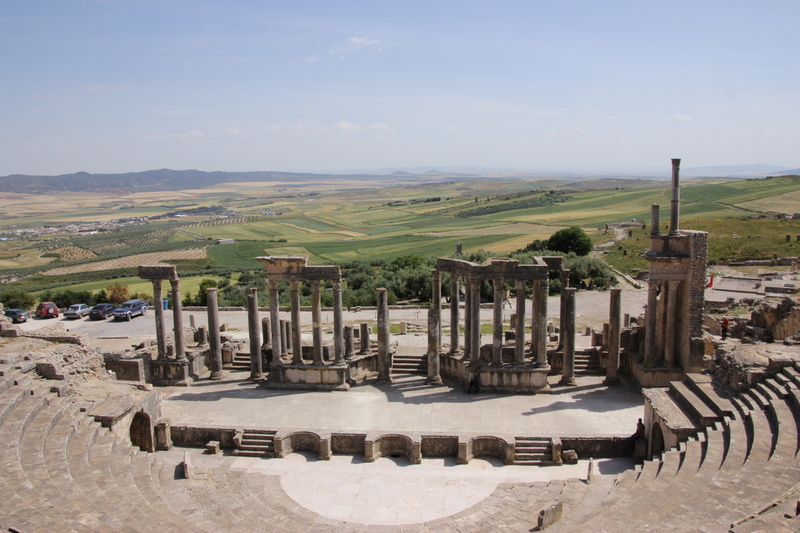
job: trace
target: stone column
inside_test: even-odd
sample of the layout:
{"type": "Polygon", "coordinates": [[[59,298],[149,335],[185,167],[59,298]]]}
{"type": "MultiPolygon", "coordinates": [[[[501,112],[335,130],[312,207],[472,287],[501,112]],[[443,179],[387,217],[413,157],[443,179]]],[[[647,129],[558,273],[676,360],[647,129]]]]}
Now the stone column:
{"type": "Polygon", "coordinates": [[[303,365],[302,350],[301,324],[300,321],[300,306],[299,281],[290,281],[290,287],[291,325],[292,365],[303,365]]]}
{"type": "Polygon", "coordinates": [[[279,293],[278,288],[279,284],[277,280],[268,280],[270,299],[270,320],[271,332],[272,360],[271,365],[276,366],[282,362],[282,356],[284,355],[285,345],[282,340],[279,299],[279,293]]]}
{"type": "Polygon", "coordinates": [[[652,368],[656,365],[657,349],[657,331],[657,317],[658,295],[658,281],[648,281],[648,295],[647,306],[645,314],[645,343],[644,366],[648,368],[652,368]]]}
{"type": "Polygon", "coordinates": [[[679,220],[680,204],[680,194],[679,177],[680,159],[672,159],[672,186],[670,218],[670,227],[669,236],[679,236],[680,234],[679,220]]]}
{"type": "Polygon", "coordinates": [[[619,376],[620,340],[621,290],[619,287],[610,290],[609,327],[608,352],[608,366],[606,376],[604,383],[611,386],[620,384],[619,376]]]}
{"type": "Polygon", "coordinates": [[[441,275],[439,271],[435,269],[431,271],[432,279],[432,301],[431,308],[437,315],[437,329],[436,336],[437,342],[436,349],[437,359],[441,349],[441,301],[442,297],[441,284],[441,275]]]}
{"type": "MultiPolygon", "coordinates": [[[[341,282],[335,279],[332,284],[333,285],[334,329],[334,344],[335,364],[339,364],[343,363],[345,356],[343,321],[342,294],[341,287],[341,282]]],[[[352,328],[351,335],[352,337],[352,328]]]]}
{"type": "Polygon", "coordinates": [[[152,279],[154,305],[157,341],[158,360],[165,360],[167,352],[166,347],[166,326],[164,318],[162,299],[162,279],[152,279]]]}
{"type": "Polygon", "coordinates": [[[564,326],[566,321],[565,312],[565,304],[566,294],[565,290],[569,285],[569,279],[570,269],[562,269],[560,273],[561,288],[560,301],[560,315],[559,338],[559,348],[563,350],[564,344],[564,326]]]}
{"type": "Polygon", "coordinates": [[[217,294],[216,288],[207,288],[207,306],[209,333],[209,339],[211,366],[211,371],[210,380],[219,380],[223,379],[221,341],[220,336],[220,327],[218,311],[217,294]]]}
{"type": "Polygon", "coordinates": [[[172,291],[173,317],[173,327],[175,339],[175,350],[179,364],[188,362],[186,355],[183,324],[181,296],[179,279],[170,280],[172,291]]]}
{"type": "Polygon", "coordinates": [[[574,372],[575,344],[575,288],[567,288],[565,294],[564,303],[565,301],[565,323],[562,329],[564,340],[562,377],[559,384],[566,385],[575,385],[574,372]]]}
{"type": "Polygon", "coordinates": [[[391,372],[390,339],[387,289],[383,288],[377,288],[377,313],[378,335],[378,380],[382,382],[391,382],[391,372]]]}
{"type": "Polygon", "coordinates": [[[258,299],[257,288],[249,288],[247,294],[247,311],[248,315],[249,345],[251,373],[250,380],[259,381],[264,379],[261,351],[261,325],[259,320],[258,299]]]}
{"type": "Polygon", "coordinates": [[[459,287],[458,274],[454,273],[450,273],[450,284],[450,321],[451,333],[450,335],[451,343],[450,355],[454,354],[458,351],[459,345],[459,330],[460,326],[459,311],[459,287]]]}
{"type": "Polygon", "coordinates": [[[503,316],[502,311],[503,307],[504,287],[504,282],[501,278],[493,281],[494,294],[493,301],[493,324],[492,365],[502,365],[503,328],[503,316]]]}
{"type": "Polygon", "coordinates": [[[262,352],[270,348],[271,347],[270,336],[271,338],[270,324],[270,320],[267,316],[261,319],[262,345],[262,352]]]}
{"type": "Polygon", "coordinates": [[[548,365],[547,352],[548,333],[547,316],[547,307],[549,287],[549,279],[534,280],[533,285],[532,342],[532,350],[535,354],[536,362],[537,366],[543,367],[548,365]]]}
{"type": "Polygon", "coordinates": [[[323,365],[322,327],[321,320],[320,291],[320,282],[316,280],[310,282],[311,286],[312,320],[313,355],[313,364],[319,366],[323,365]]]}
{"type": "Polygon", "coordinates": [[[286,320],[281,320],[280,323],[281,345],[281,356],[283,357],[288,356],[289,352],[291,349],[291,331],[290,322],[286,320]]]}
{"type": "Polygon", "coordinates": [[[471,318],[470,319],[470,356],[472,364],[478,364],[480,360],[481,329],[480,318],[480,293],[481,279],[469,279],[471,304],[470,309],[471,318]]]}
{"type": "Polygon", "coordinates": [[[515,334],[515,363],[519,364],[524,363],[524,356],[525,338],[524,334],[525,324],[525,290],[526,280],[516,280],[516,311],[515,334]]]}
{"type": "Polygon", "coordinates": [[[354,347],[354,339],[353,326],[344,326],[343,330],[344,336],[344,355],[346,359],[350,359],[353,357],[355,352],[354,347]]]}
{"type": "Polygon", "coordinates": [[[651,226],[650,237],[656,237],[660,236],[660,204],[651,204],[651,226]]]}
{"type": "Polygon", "coordinates": [[[370,329],[369,324],[363,322],[360,326],[360,354],[365,354],[369,353],[370,349],[370,329]]]}
{"type": "Polygon", "coordinates": [[[470,353],[472,340],[471,333],[471,326],[472,314],[471,310],[473,301],[472,294],[472,286],[470,282],[469,277],[465,277],[463,281],[463,285],[462,289],[465,295],[464,316],[463,320],[464,326],[463,346],[464,358],[472,358],[470,353]]]}
{"type": "Polygon", "coordinates": [[[440,351],[440,320],[441,314],[432,308],[428,312],[428,337],[427,366],[428,372],[426,382],[433,385],[441,385],[439,349],[440,351]]]}
{"type": "Polygon", "coordinates": [[[676,280],[668,281],[668,292],[665,340],[664,366],[668,368],[675,366],[676,345],[678,290],[680,286],[681,282],[676,280]]]}

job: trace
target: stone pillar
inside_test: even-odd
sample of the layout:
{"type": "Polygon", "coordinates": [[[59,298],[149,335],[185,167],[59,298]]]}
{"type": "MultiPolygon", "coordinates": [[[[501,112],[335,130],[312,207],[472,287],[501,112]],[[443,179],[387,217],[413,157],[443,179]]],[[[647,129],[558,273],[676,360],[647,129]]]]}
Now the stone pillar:
{"type": "Polygon", "coordinates": [[[441,273],[437,270],[431,270],[432,280],[432,301],[431,308],[437,315],[437,327],[436,338],[437,342],[436,349],[437,359],[441,349],[441,313],[442,309],[441,304],[442,297],[441,284],[441,273]]]}
{"type": "Polygon", "coordinates": [[[320,289],[320,282],[316,280],[310,282],[311,286],[312,321],[313,355],[313,364],[317,366],[323,365],[322,327],[321,320],[320,289]]]}
{"type": "Polygon", "coordinates": [[[574,372],[575,346],[575,288],[567,288],[564,299],[565,303],[565,323],[562,327],[563,336],[564,340],[562,377],[560,381],[562,385],[575,385],[574,372]]]}
{"type": "Polygon", "coordinates": [[[450,311],[451,344],[450,355],[454,354],[458,351],[459,345],[459,330],[460,326],[459,311],[459,285],[458,274],[454,273],[450,273],[450,302],[451,306],[450,311]]]}
{"type": "Polygon", "coordinates": [[[608,352],[608,366],[604,383],[612,386],[620,384],[619,375],[620,341],[621,289],[615,288],[610,290],[609,327],[608,352]]]}
{"type": "Polygon", "coordinates": [[[152,279],[154,307],[155,313],[156,332],[157,340],[157,356],[159,360],[165,360],[167,352],[166,347],[166,326],[164,318],[162,299],[162,279],[152,279]]]}
{"type": "Polygon", "coordinates": [[[181,296],[179,279],[170,280],[172,291],[173,317],[173,326],[175,341],[175,350],[178,362],[183,363],[188,362],[186,355],[183,324],[181,296]]]}
{"type": "Polygon", "coordinates": [[[263,351],[271,347],[270,336],[271,338],[271,333],[270,320],[267,316],[261,319],[262,345],[262,351],[263,351]]]}
{"type": "Polygon", "coordinates": [[[427,366],[428,372],[426,382],[433,385],[441,385],[439,349],[440,345],[440,320],[441,314],[432,308],[428,312],[428,337],[427,366]]]}
{"type": "Polygon", "coordinates": [[[680,234],[679,220],[680,204],[680,192],[679,177],[680,159],[672,159],[672,182],[670,220],[670,227],[669,236],[679,236],[680,234]]]}
{"type": "Polygon", "coordinates": [[[652,280],[648,282],[648,297],[645,315],[645,343],[644,366],[648,368],[652,368],[656,365],[657,349],[657,336],[656,332],[657,326],[658,286],[658,282],[652,280]]]}
{"type": "Polygon", "coordinates": [[[190,327],[193,331],[194,330],[196,329],[195,319],[195,315],[193,314],[191,314],[189,315],[190,327]]]}
{"type": "Polygon", "coordinates": [[[516,280],[516,313],[515,329],[515,363],[520,364],[524,362],[524,356],[525,338],[524,334],[525,324],[525,292],[526,280],[516,280]]]}
{"type": "Polygon", "coordinates": [[[249,288],[247,294],[247,310],[248,316],[249,344],[251,373],[250,380],[259,381],[264,379],[261,351],[261,325],[259,320],[258,299],[257,288],[249,288]]]}
{"type": "Polygon", "coordinates": [[[291,330],[289,321],[281,320],[280,323],[281,352],[281,357],[287,356],[291,347],[291,330]]]}
{"type": "Polygon", "coordinates": [[[363,322],[360,326],[360,354],[365,354],[369,353],[370,349],[370,329],[369,324],[363,322]]]}
{"type": "Polygon", "coordinates": [[[664,357],[664,366],[670,368],[675,365],[676,353],[676,342],[677,320],[678,292],[681,282],[676,280],[668,281],[668,296],[667,307],[665,348],[664,357]]]}
{"type": "Polygon", "coordinates": [[[220,380],[223,378],[220,330],[217,299],[217,292],[216,288],[207,288],[207,306],[209,333],[209,338],[211,366],[211,371],[210,380],[220,380]]]}
{"type": "Polygon", "coordinates": [[[532,351],[534,352],[537,366],[542,367],[547,366],[548,362],[547,357],[548,328],[547,319],[547,301],[549,289],[549,279],[534,280],[533,285],[532,341],[532,351]]]}
{"type": "Polygon", "coordinates": [[[353,357],[355,352],[354,349],[354,339],[353,326],[344,326],[343,330],[344,336],[344,355],[347,360],[353,357]]]}
{"type": "Polygon", "coordinates": [[[472,359],[471,351],[472,347],[471,324],[473,316],[471,311],[473,302],[472,291],[472,284],[469,278],[465,278],[464,289],[465,294],[464,333],[464,359],[472,359]]]}
{"type": "Polygon", "coordinates": [[[469,279],[471,305],[470,306],[470,356],[472,364],[478,364],[480,360],[481,328],[480,319],[480,292],[481,280],[477,279],[469,279]]]}
{"type": "Polygon", "coordinates": [[[387,289],[383,288],[377,288],[377,313],[378,335],[378,380],[384,382],[391,382],[390,332],[389,329],[388,300],[387,289]]]}
{"type": "Polygon", "coordinates": [[[564,345],[564,325],[566,320],[565,313],[565,304],[566,294],[565,290],[569,285],[569,279],[570,269],[562,269],[560,273],[561,288],[560,301],[560,316],[559,339],[559,349],[563,349],[564,345]]]}
{"type": "Polygon", "coordinates": [[[272,357],[271,365],[276,366],[282,362],[282,357],[285,352],[285,343],[283,340],[280,316],[278,282],[277,280],[269,280],[270,306],[269,304],[270,314],[271,335],[272,357]]]}
{"type": "MultiPolygon", "coordinates": [[[[345,356],[345,348],[344,343],[342,297],[341,284],[340,280],[334,280],[332,284],[333,285],[334,329],[334,360],[335,364],[339,364],[343,363],[345,356]]],[[[351,330],[351,344],[352,342],[352,328],[351,330]]]]}
{"type": "Polygon", "coordinates": [[[300,305],[299,282],[295,281],[290,281],[290,288],[291,336],[292,356],[292,365],[303,365],[302,350],[301,324],[300,322],[300,305]]]}
{"type": "Polygon", "coordinates": [[[197,328],[197,339],[198,345],[202,346],[208,344],[208,339],[209,339],[207,326],[201,326],[197,328]]]}
{"type": "Polygon", "coordinates": [[[504,282],[501,278],[493,281],[494,292],[493,313],[493,331],[492,354],[492,365],[502,365],[503,330],[503,316],[502,312],[503,306],[504,282]]]}
{"type": "Polygon", "coordinates": [[[156,450],[163,451],[167,451],[171,449],[173,445],[170,428],[171,423],[170,419],[162,418],[155,425],[155,444],[156,450]]]}

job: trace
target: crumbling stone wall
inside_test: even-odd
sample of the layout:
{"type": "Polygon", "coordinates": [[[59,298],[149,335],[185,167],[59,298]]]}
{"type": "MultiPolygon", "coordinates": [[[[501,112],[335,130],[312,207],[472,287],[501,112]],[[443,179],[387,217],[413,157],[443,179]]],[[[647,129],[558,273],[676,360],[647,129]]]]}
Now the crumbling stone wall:
{"type": "Polygon", "coordinates": [[[768,335],[765,340],[781,340],[794,336],[800,329],[800,308],[794,300],[788,297],[779,302],[765,302],[755,311],[751,315],[751,322],[753,326],[763,328],[767,331],[768,335]]]}

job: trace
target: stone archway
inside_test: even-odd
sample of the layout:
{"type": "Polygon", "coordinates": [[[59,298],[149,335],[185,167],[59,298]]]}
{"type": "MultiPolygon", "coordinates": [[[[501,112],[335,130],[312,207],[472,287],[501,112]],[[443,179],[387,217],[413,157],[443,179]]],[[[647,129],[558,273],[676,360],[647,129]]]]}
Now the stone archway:
{"type": "Polygon", "coordinates": [[[149,415],[143,411],[140,411],[135,414],[131,423],[129,432],[132,445],[138,447],[141,451],[154,452],[153,438],[153,434],[151,426],[151,420],[149,415]]]}

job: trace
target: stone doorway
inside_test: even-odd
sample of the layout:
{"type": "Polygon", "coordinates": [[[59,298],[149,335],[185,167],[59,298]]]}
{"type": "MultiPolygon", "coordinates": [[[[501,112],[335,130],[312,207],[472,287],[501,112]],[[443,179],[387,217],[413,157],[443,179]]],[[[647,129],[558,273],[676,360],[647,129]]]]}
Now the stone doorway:
{"type": "Polygon", "coordinates": [[[130,430],[130,439],[133,446],[137,446],[140,450],[148,452],[154,452],[153,435],[151,428],[151,420],[149,415],[142,411],[135,414],[131,423],[130,430]]]}

